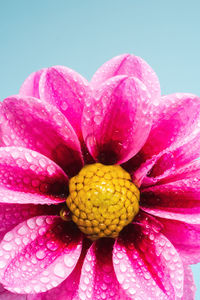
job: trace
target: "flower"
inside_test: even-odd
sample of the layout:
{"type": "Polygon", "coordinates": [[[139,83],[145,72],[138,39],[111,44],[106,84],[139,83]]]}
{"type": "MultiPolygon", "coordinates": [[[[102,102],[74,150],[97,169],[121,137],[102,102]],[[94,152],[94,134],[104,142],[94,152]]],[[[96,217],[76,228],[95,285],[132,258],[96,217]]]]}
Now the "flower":
{"type": "Polygon", "coordinates": [[[0,280],[2,287],[2,296],[18,299],[22,293],[21,299],[36,300],[93,299],[194,299],[195,286],[189,265],[200,261],[200,161],[196,160],[200,155],[200,100],[196,95],[179,93],[161,97],[159,82],[155,73],[145,61],[133,55],[125,54],[116,57],[104,64],[94,75],[90,83],[77,73],[69,68],[57,66],[41,70],[30,75],[21,87],[19,95],[7,98],[1,103],[0,120],[0,183],[1,209],[0,280]],[[101,212],[102,221],[98,223],[99,210],[90,210],[101,197],[106,213],[101,212]],[[112,193],[120,209],[108,213],[113,204],[112,193]],[[77,196],[80,190],[85,200],[77,196]],[[90,208],[81,208],[90,202],[90,208]],[[93,217],[97,223],[91,225],[93,217]],[[132,195],[127,203],[130,190],[132,195]],[[111,173],[105,177],[106,170],[111,173]],[[129,218],[129,224],[123,222],[129,218]],[[130,218],[129,210],[133,213],[130,218]]]}

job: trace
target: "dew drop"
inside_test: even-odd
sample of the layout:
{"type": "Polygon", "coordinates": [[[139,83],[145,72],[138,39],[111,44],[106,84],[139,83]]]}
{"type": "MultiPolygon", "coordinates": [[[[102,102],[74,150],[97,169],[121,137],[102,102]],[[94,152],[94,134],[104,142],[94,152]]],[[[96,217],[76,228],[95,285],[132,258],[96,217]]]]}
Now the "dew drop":
{"type": "Polygon", "coordinates": [[[86,264],[85,268],[88,273],[91,269],[90,265],[88,264],[86,264]]]}
{"type": "Polygon", "coordinates": [[[144,273],[144,278],[148,280],[149,279],[151,278],[150,274],[148,273],[144,273]]]}
{"type": "Polygon", "coordinates": [[[65,277],[65,271],[64,266],[60,263],[58,263],[54,268],[54,274],[57,276],[62,278],[65,277]]]}
{"type": "Polygon", "coordinates": [[[12,249],[12,244],[8,243],[6,243],[2,246],[4,250],[9,251],[12,249]]]}
{"type": "Polygon", "coordinates": [[[42,283],[48,283],[50,279],[47,277],[41,277],[40,280],[42,283]]]}
{"type": "Polygon", "coordinates": [[[129,291],[131,295],[134,295],[136,292],[136,290],[132,288],[130,288],[129,291]]]}
{"type": "Polygon", "coordinates": [[[120,269],[122,273],[123,271],[123,273],[127,271],[127,268],[125,264],[124,263],[120,263],[120,269]]]}
{"type": "Polygon", "coordinates": [[[52,251],[56,251],[58,249],[58,245],[54,242],[52,241],[48,241],[46,245],[48,249],[52,251]]]}
{"type": "Polygon", "coordinates": [[[4,237],[4,240],[8,242],[12,240],[13,236],[12,232],[8,232],[4,237]]]}
{"type": "Polygon", "coordinates": [[[74,266],[75,262],[72,258],[67,255],[64,257],[64,262],[67,267],[71,267],[70,268],[74,266]]]}
{"type": "Polygon", "coordinates": [[[19,231],[17,231],[19,235],[23,235],[27,234],[27,230],[28,231],[26,226],[25,225],[23,226],[22,227],[17,230],[19,231]]]}
{"type": "Polygon", "coordinates": [[[0,261],[0,269],[3,269],[6,265],[6,261],[0,261]]]}
{"type": "Polygon", "coordinates": [[[46,256],[46,253],[44,251],[40,250],[36,252],[36,257],[41,260],[46,256]]]}
{"type": "Polygon", "coordinates": [[[68,106],[69,105],[65,102],[62,102],[61,105],[62,110],[65,110],[63,111],[67,110],[68,106]]]}

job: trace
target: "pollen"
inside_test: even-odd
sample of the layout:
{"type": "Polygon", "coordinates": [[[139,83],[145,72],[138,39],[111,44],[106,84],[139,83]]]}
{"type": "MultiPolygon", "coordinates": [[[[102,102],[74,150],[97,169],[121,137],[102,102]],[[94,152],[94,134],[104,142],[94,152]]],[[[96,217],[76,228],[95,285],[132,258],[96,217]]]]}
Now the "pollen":
{"type": "Polygon", "coordinates": [[[139,200],[140,194],[138,188],[132,183],[130,174],[126,172],[123,168],[117,165],[108,166],[97,163],[95,164],[87,165],[83,167],[79,174],[70,179],[69,186],[69,195],[66,201],[68,207],[71,212],[72,220],[76,223],[78,227],[89,239],[94,240],[104,237],[116,238],[124,227],[130,223],[139,211],[139,200]]]}

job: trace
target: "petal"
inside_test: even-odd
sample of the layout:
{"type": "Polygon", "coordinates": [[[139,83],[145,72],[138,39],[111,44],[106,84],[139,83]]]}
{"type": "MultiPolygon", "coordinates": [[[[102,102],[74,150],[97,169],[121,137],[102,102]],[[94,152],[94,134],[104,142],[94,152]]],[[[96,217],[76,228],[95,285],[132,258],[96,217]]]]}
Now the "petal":
{"type": "Polygon", "coordinates": [[[136,78],[124,76],[117,76],[104,83],[94,96],[95,100],[87,103],[84,109],[82,123],[83,136],[86,144],[90,152],[95,159],[107,164],[117,163],[121,163],[127,160],[138,152],[143,145],[147,138],[151,127],[150,102],[150,98],[145,86],[136,78]]]}
{"type": "Polygon", "coordinates": [[[172,94],[170,95],[163,96],[163,99],[161,103],[157,108],[156,112],[154,115],[153,124],[147,141],[144,146],[142,150],[146,155],[151,156],[157,154],[163,150],[176,143],[184,137],[186,139],[192,133],[197,130],[197,124],[199,123],[194,120],[198,120],[200,116],[200,98],[194,95],[190,94],[172,94]]]}
{"type": "Polygon", "coordinates": [[[154,186],[149,187],[141,189],[141,206],[143,210],[154,215],[169,219],[173,219],[187,222],[193,224],[200,224],[200,160],[196,160],[182,167],[171,172],[169,176],[162,179],[154,186]]]}
{"type": "Polygon", "coordinates": [[[117,56],[102,65],[97,71],[94,75],[91,81],[91,85],[95,88],[97,88],[104,82],[108,79],[117,75],[126,75],[130,77],[134,76],[144,83],[151,95],[152,101],[155,104],[159,99],[161,94],[160,89],[160,85],[157,76],[153,70],[144,60],[139,57],[129,54],[122,54],[124,55],[117,56]]]}
{"type": "Polygon", "coordinates": [[[183,298],[182,296],[181,300],[195,300],[195,296],[196,288],[193,276],[191,267],[186,265],[184,265],[184,287],[183,298]]]}
{"type": "Polygon", "coordinates": [[[183,290],[183,268],[181,260],[173,245],[169,242],[165,236],[160,233],[156,233],[152,230],[143,231],[143,226],[141,227],[137,225],[131,225],[115,243],[113,251],[113,262],[116,275],[121,286],[132,299],[136,296],[140,299],[177,299],[182,296],[183,290]]]}
{"type": "Polygon", "coordinates": [[[138,214],[135,217],[132,222],[132,224],[136,225],[140,225],[141,228],[142,226],[145,230],[149,229],[151,232],[152,230],[157,233],[158,233],[162,230],[163,226],[162,225],[157,219],[157,218],[148,214],[142,210],[140,209],[138,214]]]}
{"type": "MultiPolygon", "coordinates": [[[[196,159],[178,168],[173,168],[175,167],[170,168],[160,175],[159,175],[155,177],[152,176],[144,179],[142,185],[143,183],[144,188],[149,185],[160,185],[168,183],[175,182],[182,180],[194,178],[194,182],[199,180],[200,176],[200,160],[196,159]]],[[[159,166],[158,165],[156,161],[156,165],[153,166],[155,167],[159,166]]],[[[169,163],[168,159],[166,163],[166,164],[169,163]]]]}
{"type": "Polygon", "coordinates": [[[112,253],[113,241],[110,239],[101,239],[96,242],[92,244],[88,251],[84,261],[81,273],[80,282],[78,291],[78,295],[77,299],[82,299],[87,300],[91,299],[96,300],[101,296],[101,299],[113,299],[117,300],[124,299],[124,300],[128,299],[119,288],[119,284],[116,278],[113,267],[112,260],[112,253]]]}
{"type": "Polygon", "coordinates": [[[4,203],[0,203],[0,220],[1,224],[0,233],[0,241],[6,233],[12,229],[17,225],[22,222],[30,218],[35,216],[51,214],[57,214],[57,207],[54,205],[45,205],[23,204],[18,204],[4,203]]]}
{"type": "Polygon", "coordinates": [[[88,240],[83,240],[83,245],[81,254],[77,263],[73,271],[72,272],[61,284],[54,288],[44,293],[37,294],[27,295],[27,300],[50,300],[54,299],[65,300],[75,300],[77,296],[78,289],[82,266],[86,252],[88,240]]]}
{"type": "Polygon", "coordinates": [[[182,259],[185,264],[192,264],[200,262],[200,224],[191,224],[171,219],[160,218],[156,218],[162,223],[163,227],[162,231],[165,236],[171,241],[181,256],[182,259]]]}
{"type": "Polygon", "coordinates": [[[64,198],[51,197],[46,195],[40,194],[36,194],[20,192],[1,188],[0,191],[0,201],[1,203],[24,204],[57,204],[65,201],[64,198]]]}
{"type": "Polygon", "coordinates": [[[65,170],[70,176],[77,173],[77,172],[82,166],[82,158],[80,144],[76,135],[73,129],[65,117],[53,106],[47,103],[42,103],[39,99],[28,97],[23,97],[18,96],[7,98],[2,104],[0,113],[1,145],[4,146],[22,146],[37,151],[53,160],[65,170]]]}
{"type": "Polygon", "coordinates": [[[0,147],[0,202],[15,203],[34,203],[47,204],[63,202],[63,194],[66,194],[68,185],[68,177],[58,165],[46,157],[34,151],[25,148],[17,147],[0,147]]]}
{"type": "Polygon", "coordinates": [[[19,93],[22,96],[31,96],[36,98],[40,98],[39,89],[39,83],[41,76],[45,69],[41,69],[41,70],[31,73],[24,82],[21,87],[19,93]]]}
{"type": "Polygon", "coordinates": [[[58,285],[70,275],[76,265],[81,252],[81,243],[80,234],[71,223],[64,224],[59,217],[53,216],[41,216],[27,220],[16,227],[6,235],[0,245],[0,278],[1,282],[6,288],[12,292],[21,293],[35,293],[44,292],[58,285]]]}
{"type": "Polygon", "coordinates": [[[89,84],[83,77],[74,71],[66,67],[60,66],[55,66],[45,70],[42,75],[40,82],[40,95],[41,99],[45,100],[52,104],[57,106],[60,111],[64,114],[74,129],[77,134],[79,138],[82,138],[81,125],[81,120],[84,103],[85,99],[89,96],[90,91],[89,84]]]}
{"type": "Polygon", "coordinates": [[[138,155],[140,158],[139,160],[137,156],[137,161],[133,159],[136,166],[138,160],[145,162],[144,161],[153,157],[155,158],[155,165],[149,170],[148,177],[155,177],[160,175],[167,171],[167,175],[174,169],[179,167],[199,157],[200,155],[200,125],[199,121],[200,117],[200,98],[191,94],[171,94],[163,97],[161,104],[157,108],[154,114],[153,123],[148,139],[138,155]]]}
{"type": "Polygon", "coordinates": [[[3,285],[0,284],[0,299],[3,300],[27,300],[26,295],[21,295],[14,293],[12,293],[4,288],[3,285]]]}

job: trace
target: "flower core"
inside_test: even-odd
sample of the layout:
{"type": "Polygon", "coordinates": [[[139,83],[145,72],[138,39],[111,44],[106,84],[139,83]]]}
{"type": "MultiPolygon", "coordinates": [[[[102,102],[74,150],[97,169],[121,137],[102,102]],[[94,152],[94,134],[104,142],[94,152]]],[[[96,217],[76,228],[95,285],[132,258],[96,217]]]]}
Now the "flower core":
{"type": "Polygon", "coordinates": [[[69,186],[69,191],[70,193],[66,201],[67,205],[70,210],[72,215],[72,219],[83,233],[86,234],[89,239],[94,240],[104,237],[116,238],[122,229],[131,222],[139,210],[139,198],[140,194],[138,188],[132,183],[130,174],[125,171],[122,167],[115,165],[110,166],[97,163],[83,167],[79,174],[70,179],[69,186]]]}

